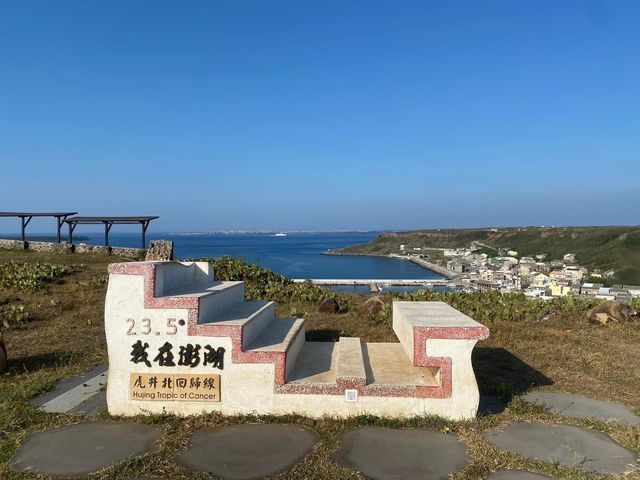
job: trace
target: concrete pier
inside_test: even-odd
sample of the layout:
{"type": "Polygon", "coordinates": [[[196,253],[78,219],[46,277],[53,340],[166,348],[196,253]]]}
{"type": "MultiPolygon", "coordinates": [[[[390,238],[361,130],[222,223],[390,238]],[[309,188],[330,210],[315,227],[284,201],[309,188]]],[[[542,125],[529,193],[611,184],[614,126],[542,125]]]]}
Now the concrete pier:
{"type": "Polygon", "coordinates": [[[302,282],[309,281],[316,285],[333,286],[370,286],[371,284],[393,286],[423,286],[427,287],[438,286],[447,286],[452,285],[452,281],[445,279],[436,279],[432,280],[422,279],[293,279],[294,282],[302,282]]]}

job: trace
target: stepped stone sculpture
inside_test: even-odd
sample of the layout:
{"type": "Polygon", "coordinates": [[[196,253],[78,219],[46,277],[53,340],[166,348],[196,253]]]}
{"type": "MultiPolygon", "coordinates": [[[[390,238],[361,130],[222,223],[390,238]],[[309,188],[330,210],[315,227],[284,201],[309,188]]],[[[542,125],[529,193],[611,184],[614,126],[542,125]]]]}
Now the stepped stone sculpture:
{"type": "Polygon", "coordinates": [[[264,414],[296,413],[312,417],[368,414],[399,417],[434,414],[453,419],[469,419],[476,415],[479,399],[478,389],[471,363],[471,352],[477,341],[488,337],[489,329],[442,302],[393,302],[393,327],[400,343],[366,343],[357,338],[340,338],[338,342],[306,342],[304,320],[295,318],[276,319],[273,301],[244,301],[244,282],[215,282],[212,267],[206,262],[151,262],[112,263],[105,307],[105,321],[109,358],[109,371],[107,397],[109,413],[117,415],[166,412],[185,415],[213,411],[229,414],[253,413],[264,414]]]}

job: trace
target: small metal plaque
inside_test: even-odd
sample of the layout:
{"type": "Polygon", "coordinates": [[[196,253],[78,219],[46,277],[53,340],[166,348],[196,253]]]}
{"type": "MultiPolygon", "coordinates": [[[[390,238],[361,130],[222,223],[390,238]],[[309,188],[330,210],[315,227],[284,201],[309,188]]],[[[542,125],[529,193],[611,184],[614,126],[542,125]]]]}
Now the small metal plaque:
{"type": "Polygon", "coordinates": [[[220,402],[220,374],[177,374],[155,373],[130,373],[129,400],[146,401],[173,401],[196,402],[220,402]]]}

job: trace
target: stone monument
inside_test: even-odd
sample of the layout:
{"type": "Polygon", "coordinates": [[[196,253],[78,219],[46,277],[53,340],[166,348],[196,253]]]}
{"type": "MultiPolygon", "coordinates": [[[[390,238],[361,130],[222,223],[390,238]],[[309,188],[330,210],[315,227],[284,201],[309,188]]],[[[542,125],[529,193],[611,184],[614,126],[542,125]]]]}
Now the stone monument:
{"type": "Polygon", "coordinates": [[[357,338],[341,337],[338,342],[305,342],[305,320],[296,318],[275,319],[275,304],[267,301],[244,301],[244,283],[215,281],[211,265],[204,262],[149,261],[111,264],[105,308],[105,324],[109,357],[107,400],[109,412],[115,415],[136,415],[142,413],[196,414],[213,411],[229,414],[279,414],[296,413],[312,417],[367,414],[398,417],[431,414],[453,419],[468,419],[476,416],[479,400],[478,388],[471,363],[471,352],[477,341],[489,337],[487,328],[442,302],[393,302],[393,328],[400,343],[366,343],[357,338]]]}

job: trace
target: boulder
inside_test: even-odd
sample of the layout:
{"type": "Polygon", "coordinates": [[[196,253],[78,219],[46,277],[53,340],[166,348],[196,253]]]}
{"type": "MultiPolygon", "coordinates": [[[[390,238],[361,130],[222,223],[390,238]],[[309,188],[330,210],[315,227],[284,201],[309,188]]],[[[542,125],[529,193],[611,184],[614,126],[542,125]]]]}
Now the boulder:
{"type": "Polygon", "coordinates": [[[590,323],[607,325],[611,323],[626,323],[639,320],[636,314],[630,306],[624,303],[615,301],[607,301],[595,307],[588,312],[587,318],[590,323]]]}
{"type": "Polygon", "coordinates": [[[372,316],[378,314],[382,309],[385,303],[382,297],[377,295],[370,298],[363,303],[361,307],[364,312],[368,315],[372,316]]]}
{"type": "Polygon", "coordinates": [[[174,260],[173,251],[174,245],[172,241],[164,240],[155,240],[150,242],[149,248],[147,250],[145,260],[148,261],[169,261],[174,260]]]}
{"type": "Polygon", "coordinates": [[[334,297],[330,297],[323,300],[319,307],[319,312],[324,313],[329,313],[334,314],[339,312],[339,305],[337,301],[334,297]]]}

